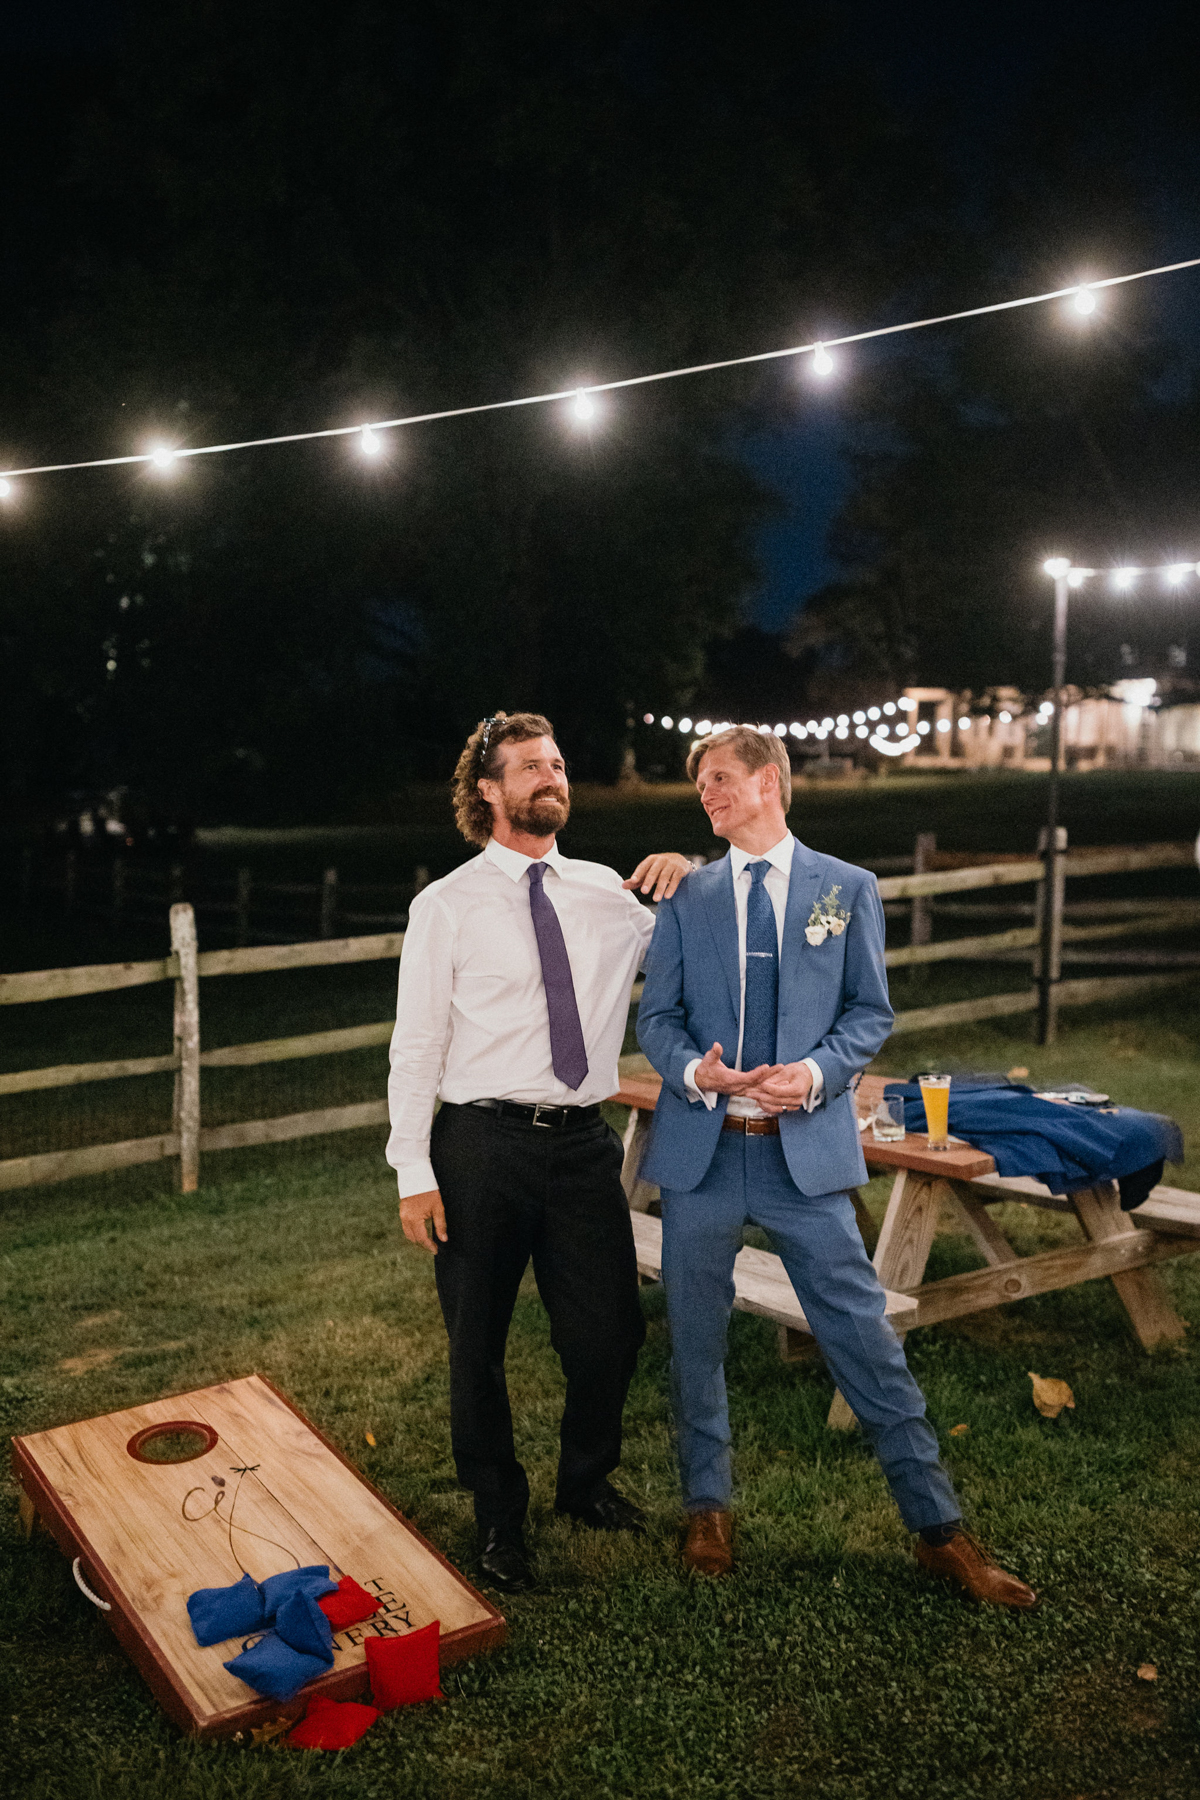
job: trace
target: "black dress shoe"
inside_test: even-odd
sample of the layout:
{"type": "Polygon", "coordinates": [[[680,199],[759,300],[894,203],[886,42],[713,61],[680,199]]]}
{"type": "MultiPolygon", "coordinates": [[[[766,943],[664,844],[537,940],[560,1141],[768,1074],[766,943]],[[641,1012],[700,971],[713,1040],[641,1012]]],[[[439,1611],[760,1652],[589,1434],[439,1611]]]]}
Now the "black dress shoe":
{"type": "Polygon", "coordinates": [[[605,1491],[584,1507],[565,1507],[557,1509],[577,1522],[598,1530],[610,1532],[626,1532],[641,1536],[646,1532],[647,1521],[645,1513],[610,1486],[606,1485],[605,1491]]]}
{"type": "Polygon", "coordinates": [[[484,1534],[479,1553],[480,1568],[490,1583],[506,1592],[515,1593],[530,1590],[534,1585],[534,1579],[520,1534],[492,1526],[484,1534]]]}

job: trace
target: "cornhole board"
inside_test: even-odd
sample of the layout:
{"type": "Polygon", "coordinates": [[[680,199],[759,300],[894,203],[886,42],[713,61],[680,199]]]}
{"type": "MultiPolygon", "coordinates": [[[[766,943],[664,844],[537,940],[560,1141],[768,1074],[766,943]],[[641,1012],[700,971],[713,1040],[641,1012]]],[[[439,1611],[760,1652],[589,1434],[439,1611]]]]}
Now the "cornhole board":
{"type": "Polygon", "coordinates": [[[365,1638],[396,1636],[440,1620],[440,1658],[444,1667],[504,1642],[505,1620],[266,1378],[255,1375],[12,1440],[16,1476],[28,1502],[101,1602],[118,1640],[175,1724],[199,1738],[236,1735],[284,1714],[299,1714],[315,1694],[345,1700],[368,1690],[365,1638]],[[229,1585],[246,1570],[258,1581],[285,1568],[328,1563],[334,1579],[347,1574],[380,1599],[381,1611],[365,1623],[333,1634],[334,1666],[286,1705],[262,1697],[222,1667],[253,1638],[200,1648],[192,1633],[185,1600],[197,1588],[229,1585]],[[145,1441],[169,1427],[198,1429],[194,1455],[185,1461],[143,1461],[145,1441]]]}

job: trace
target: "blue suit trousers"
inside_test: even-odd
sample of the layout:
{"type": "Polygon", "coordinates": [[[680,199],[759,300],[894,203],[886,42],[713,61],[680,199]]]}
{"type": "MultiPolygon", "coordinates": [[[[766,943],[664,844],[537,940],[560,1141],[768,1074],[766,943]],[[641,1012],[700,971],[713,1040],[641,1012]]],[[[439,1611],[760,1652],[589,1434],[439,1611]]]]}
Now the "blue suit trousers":
{"type": "Polygon", "coordinates": [[[781,1258],[832,1377],[857,1416],[876,1453],[906,1527],[912,1532],[961,1517],[962,1507],[939,1459],[936,1437],[925,1416],[925,1399],[908,1369],[902,1345],[885,1316],[884,1295],[862,1243],[850,1197],[844,1192],[806,1197],[791,1179],[778,1137],[723,1132],[703,1182],[687,1192],[662,1189],[663,1267],[672,1342],[672,1391],[684,1503],[690,1511],[730,1507],[732,1493],[731,1440],[724,1372],[728,1322],[734,1296],[733,1267],[747,1220],[766,1230],[781,1258]]]}

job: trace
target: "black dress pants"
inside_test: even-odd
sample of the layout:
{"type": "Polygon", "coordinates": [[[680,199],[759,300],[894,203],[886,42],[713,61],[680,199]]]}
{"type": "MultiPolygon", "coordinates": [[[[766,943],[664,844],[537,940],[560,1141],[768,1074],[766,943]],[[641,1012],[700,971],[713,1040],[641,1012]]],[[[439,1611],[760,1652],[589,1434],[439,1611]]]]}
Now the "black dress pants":
{"type": "Polygon", "coordinates": [[[566,1400],[561,1425],[556,1507],[570,1510],[590,1504],[620,1460],[622,1410],[645,1333],[628,1205],[620,1181],[622,1154],[618,1136],[605,1124],[566,1129],[531,1126],[479,1107],[443,1104],[432,1126],[431,1157],[446,1213],[448,1241],[438,1246],[435,1262],[438,1293],[450,1345],[452,1443],[459,1480],[473,1492],[479,1528],[519,1529],[529,1502],[528,1478],[516,1456],[504,1365],[506,1342],[520,1281],[532,1257],[537,1288],[550,1319],[552,1343],[566,1376],[566,1400]]]}

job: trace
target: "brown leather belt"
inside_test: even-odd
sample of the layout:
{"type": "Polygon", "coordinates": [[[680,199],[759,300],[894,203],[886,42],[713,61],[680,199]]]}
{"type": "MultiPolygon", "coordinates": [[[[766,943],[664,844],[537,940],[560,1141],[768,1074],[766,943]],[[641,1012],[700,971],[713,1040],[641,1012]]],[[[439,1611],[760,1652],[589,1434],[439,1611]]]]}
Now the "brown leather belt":
{"type": "Polygon", "coordinates": [[[723,1122],[722,1129],[745,1135],[764,1136],[779,1135],[780,1129],[778,1118],[754,1118],[732,1117],[727,1114],[723,1122]]]}

